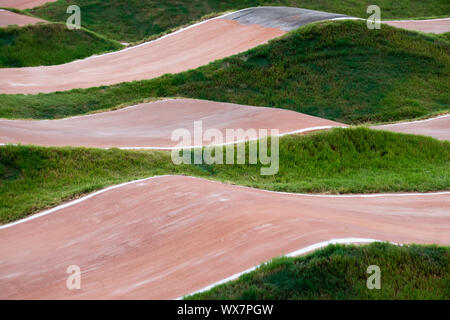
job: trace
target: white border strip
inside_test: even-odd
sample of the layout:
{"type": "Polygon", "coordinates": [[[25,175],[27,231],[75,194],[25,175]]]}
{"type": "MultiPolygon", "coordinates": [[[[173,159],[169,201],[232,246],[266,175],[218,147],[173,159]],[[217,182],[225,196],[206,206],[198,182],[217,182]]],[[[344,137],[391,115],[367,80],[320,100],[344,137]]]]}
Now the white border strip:
{"type": "MultiPolygon", "coordinates": [[[[262,137],[258,137],[250,139],[246,139],[228,142],[220,144],[214,144],[179,146],[147,147],[92,147],[67,145],[66,147],[81,148],[85,147],[86,148],[104,149],[105,150],[115,148],[123,150],[168,150],[166,151],[175,150],[191,149],[200,148],[215,147],[239,144],[252,141],[256,141],[262,139],[273,136],[280,137],[302,133],[308,133],[306,132],[316,131],[335,128],[348,128],[348,126],[316,126],[318,127],[313,127],[295,130],[290,132],[283,133],[278,135],[269,135],[262,137]]],[[[0,146],[17,146],[21,144],[15,143],[0,143],[0,146]]],[[[63,146],[50,146],[30,144],[25,144],[22,146],[32,145],[30,146],[45,147],[65,147],[63,146]]]]}
{"type": "MultiPolygon", "coordinates": [[[[235,11],[227,13],[224,14],[216,17],[204,20],[199,22],[177,30],[168,34],[162,36],[156,39],[142,43],[141,44],[125,48],[121,50],[106,53],[98,55],[93,55],[89,57],[72,61],[65,64],[67,64],[74,63],[88,60],[110,55],[121,53],[126,51],[135,49],[140,47],[145,46],[164,39],[170,37],[179,33],[198,26],[210,21],[216,20],[217,19],[221,19],[228,15],[239,12],[246,9],[242,9],[242,10],[235,11]]],[[[43,66],[39,66],[37,67],[41,67],[43,66]]]]}
{"type": "MultiPolygon", "coordinates": [[[[420,120],[406,121],[393,123],[387,124],[382,124],[371,126],[374,127],[393,126],[401,125],[405,125],[419,123],[428,122],[444,118],[449,117],[450,117],[450,114],[444,114],[446,115],[441,115],[436,117],[420,120]]],[[[450,131],[450,128],[449,129],[450,131]]]]}
{"type": "MultiPolygon", "coordinates": [[[[383,20],[379,21],[382,23],[397,22],[428,22],[444,20],[450,20],[450,18],[435,18],[437,19],[433,19],[413,20],[383,20]]],[[[329,19],[327,19],[331,21],[338,20],[361,20],[368,21],[368,19],[361,18],[348,16],[349,17],[340,17],[329,19]]]]}
{"type": "Polygon", "coordinates": [[[92,193],[88,195],[72,201],[66,203],[55,207],[37,214],[32,215],[29,217],[10,223],[4,225],[0,225],[0,230],[12,227],[19,224],[27,222],[52,213],[63,209],[77,204],[87,200],[98,195],[106,192],[112,190],[131,184],[140,182],[156,178],[172,176],[170,175],[163,175],[159,176],[155,176],[147,178],[131,181],[116,185],[108,187],[92,193]]]}
{"type": "MultiPolygon", "coordinates": [[[[335,128],[348,128],[348,125],[337,125],[333,126],[320,126],[305,128],[283,133],[278,135],[269,135],[262,137],[258,137],[251,139],[245,139],[218,144],[193,145],[183,146],[143,147],[130,146],[128,147],[91,147],[89,148],[106,149],[116,148],[124,150],[174,150],[191,149],[207,147],[213,147],[230,145],[259,140],[271,136],[283,137],[284,136],[310,132],[335,128]]],[[[106,111],[91,114],[81,115],[60,119],[4,119],[0,118],[0,121],[4,122],[27,121],[36,122],[49,121],[47,122],[69,120],[79,118],[86,118],[108,113],[119,112],[124,110],[143,106],[143,105],[156,103],[163,103],[167,101],[180,100],[195,100],[197,99],[183,98],[164,98],[166,99],[157,100],[145,103],[141,103],[113,110],[104,110],[106,111]]],[[[274,110],[277,108],[254,106],[241,105],[244,107],[269,109],[274,110]]],[[[0,143],[0,146],[4,146],[11,145],[15,146],[20,145],[17,143],[0,143]]],[[[57,146],[49,146],[30,144],[30,145],[46,147],[59,147],[57,146]]],[[[316,118],[319,120],[332,121],[314,116],[310,116],[316,118]]],[[[226,102],[218,102],[216,103],[229,104],[233,104],[226,102]]],[[[83,146],[75,146],[67,145],[73,147],[85,147],[83,146]]],[[[200,100],[209,102],[208,100],[200,100]]],[[[281,110],[284,111],[291,111],[289,110],[281,110]]],[[[309,115],[303,114],[309,116],[309,115]]]]}
{"type": "MultiPolygon", "coordinates": [[[[365,243],[382,242],[384,241],[374,239],[360,238],[344,238],[340,239],[334,239],[314,244],[290,253],[283,256],[288,257],[296,257],[316,250],[327,246],[331,244],[348,244],[365,243]]],[[[202,292],[207,291],[217,286],[225,283],[231,281],[238,279],[242,275],[249,273],[255,270],[262,265],[258,265],[250,268],[242,272],[233,275],[217,282],[194,292],[178,298],[175,300],[181,300],[185,297],[197,294],[202,292]]],[[[399,244],[388,242],[395,245],[399,244]]]]}
{"type": "Polygon", "coordinates": [[[283,137],[283,136],[296,134],[328,129],[335,128],[347,128],[347,126],[316,126],[318,127],[313,127],[295,130],[290,132],[283,133],[278,135],[268,135],[263,137],[259,137],[250,139],[246,139],[228,142],[220,144],[198,145],[183,146],[167,147],[121,147],[118,149],[127,150],[175,150],[190,149],[208,147],[213,147],[230,145],[259,140],[265,138],[272,136],[283,137]]]}
{"type": "Polygon", "coordinates": [[[435,18],[437,19],[433,19],[413,20],[383,20],[381,21],[382,23],[387,22],[426,22],[435,21],[446,20],[450,20],[450,18],[435,18]]]}
{"type": "MultiPolygon", "coordinates": [[[[193,179],[197,179],[219,184],[230,185],[223,182],[192,176],[176,175],[160,175],[131,181],[108,187],[92,193],[80,198],[55,207],[51,209],[32,215],[28,217],[8,224],[0,225],[0,230],[12,227],[16,225],[30,221],[80,203],[105,192],[123,187],[128,185],[145,181],[167,177],[183,177],[193,179]]],[[[296,196],[332,198],[366,198],[400,196],[422,196],[443,195],[450,194],[450,191],[419,193],[390,193],[368,194],[345,194],[341,195],[313,194],[295,193],[281,192],[255,188],[239,185],[231,185],[231,186],[238,188],[242,188],[260,192],[266,192],[276,194],[296,196]]]]}

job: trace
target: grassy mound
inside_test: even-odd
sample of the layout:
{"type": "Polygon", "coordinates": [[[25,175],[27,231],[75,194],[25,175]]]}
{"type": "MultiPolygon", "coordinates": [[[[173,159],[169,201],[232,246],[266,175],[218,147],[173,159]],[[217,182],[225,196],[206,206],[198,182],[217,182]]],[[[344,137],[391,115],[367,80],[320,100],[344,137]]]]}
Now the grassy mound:
{"type": "Polygon", "coordinates": [[[115,149],[105,150],[78,148],[48,148],[24,146],[0,146],[0,223],[17,220],[47,207],[55,206],[65,200],[111,185],[155,175],[170,174],[191,175],[221,181],[278,191],[301,192],[358,193],[408,191],[450,190],[450,143],[419,136],[406,135],[360,128],[354,129],[336,129],[326,132],[319,132],[304,136],[293,136],[280,139],[279,173],[273,176],[260,176],[260,165],[172,165],[170,152],[162,151],[127,151],[115,149]]]}
{"type": "Polygon", "coordinates": [[[223,284],[208,291],[186,298],[199,300],[216,299],[242,299],[246,300],[263,299],[285,300],[290,299],[390,299],[450,299],[450,247],[426,246],[412,245],[399,247],[385,243],[375,243],[365,246],[353,246],[331,245],[306,256],[294,258],[278,258],[268,263],[263,265],[253,272],[241,276],[238,280],[223,284]],[[365,284],[369,275],[366,268],[371,265],[377,265],[381,272],[381,288],[369,290],[365,284]]]}
{"type": "Polygon", "coordinates": [[[412,18],[416,17],[450,15],[450,7],[447,0],[429,0],[425,1],[403,0],[390,1],[386,0],[369,1],[365,0],[250,0],[230,0],[226,1],[208,0],[193,0],[185,1],[169,0],[165,1],[143,0],[111,0],[107,1],[89,0],[80,1],[68,0],[61,0],[30,10],[34,15],[54,21],[65,21],[68,17],[66,10],[69,5],[74,4],[80,6],[82,14],[82,25],[87,28],[113,39],[130,42],[163,32],[198,19],[202,16],[216,12],[241,9],[251,7],[268,5],[297,7],[330,12],[340,13],[365,18],[369,17],[366,11],[368,5],[377,4],[381,9],[383,19],[398,18],[412,18]]]}
{"type": "Polygon", "coordinates": [[[68,30],[64,24],[51,23],[53,24],[44,24],[32,25],[21,27],[13,26],[6,28],[0,28],[0,67],[6,68],[13,67],[22,67],[60,64],[83,58],[103,52],[117,50],[123,47],[120,43],[102,38],[90,32],[83,30],[68,30]]]}
{"type": "Polygon", "coordinates": [[[149,80],[95,88],[81,89],[55,93],[34,95],[0,95],[0,117],[11,118],[54,118],[80,114],[90,111],[110,108],[122,104],[131,104],[149,97],[165,97],[180,96],[260,106],[276,107],[293,110],[346,123],[394,121],[419,117],[449,108],[450,77],[450,43],[434,37],[385,26],[378,30],[368,30],[364,21],[335,21],[315,24],[301,28],[267,44],[238,55],[230,57],[190,71],[149,80]]]}

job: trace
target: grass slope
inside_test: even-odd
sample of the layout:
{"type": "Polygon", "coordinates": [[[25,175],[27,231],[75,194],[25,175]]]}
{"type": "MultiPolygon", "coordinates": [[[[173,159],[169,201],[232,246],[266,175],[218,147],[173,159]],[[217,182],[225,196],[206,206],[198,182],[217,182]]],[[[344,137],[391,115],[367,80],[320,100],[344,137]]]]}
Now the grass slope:
{"type": "Polygon", "coordinates": [[[52,24],[45,24],[31,25],[22,27],[12,26],[5,28],[0,28],[0,67],[4,68],[15,67],[22,67],[61,64],[74,60],[83,58],[103,52],[117,50],[123,47],[120,43],[113,41],[107,40],[83,29],[79,30],[68,30],[64,24],[50,23],[52,24]]]}
{"type": "Polygon", "coordinates": [[[365,23],[360,21],[337,21],[318,23],[301,28],[267,44],[238,55],[227,58],[193,70],[173,75],[166,75],[159,78],[110,86],[36,95],[0,95],[0,118],[59,118],[134,103],[149,97],[165,97],[180,96],[260,106],[283,108],[348,123],[392,121],[419,117],[449,109],[450,76],[450,43],[435,37],[384,26],[379,30],[368,30],[365,23]]]}
{"type": "Polygon", "coordinates": [[[261,0],[230,0],[226,1],[214,0],[169,0],[165,1],[145,0],[111,0],[107,1],[91,0],[78,1],[70,0],[60,0],[28,11],[33,14],[54,21],[65,21],[68,16],[66,12],[67,7],[72,4],[80,6],[82,14],[82,22],[83,26],[113,39],[124,41],[136,41],[146,37],[164,32],[175,27],[189,23],[211,13],[265,5],[288,6],[340,13],[365,18],[369,17],[366,11],[368,5],[377,4],[381,9],[383,19],[450,15],[450,6],[447,0],[429,0],[425,1],[405,0],[379,0],[375,1],[363,0],[273,0],[269,1],[261,0]]]}
{"type": "Polygon", "coordinates": [[[237,280],[216,287],[206,292],[187,297],[194,300],[223,299],[227,300],[232,299],[253,300],[258,299],[293,300],[308,299],[331,299],[335,300],[346,299],[450,299],[450,247],[409,245],[400,247],[385,243],[375,243],[365,246],[354,246],[332,245],[305,256],[294,258],[277,258],[272,261],[261,266],[253,272],[243,275],[237,280]],[[366,282],[369,276],[366,271],[369,265],[376,265],[380,267],[381,273],[381,289],[367,289],[366,282]]]}
{"type": "Polygon", "coordinates": [[[172,164],[169,151],[127,151],[115,149],[105,150],[78,148],[48,148],[25,146],[0,146],[0,223],[16,220],[48,207],[54,206],[64,201],[107,186],[154,175],[171,174],[191,175],[226,182],[279,191],[337,193],[361,193],[381,192],[450,190],[450,143],[419,136],[407,135],[371,130],[364,128],[336,129],[326,132],[319,132],[304,136],[288,136],[280,139],[280,166],[278,174],[271,176],[260,176],[260,165],[184,165],[176,166],[172,164]]]}

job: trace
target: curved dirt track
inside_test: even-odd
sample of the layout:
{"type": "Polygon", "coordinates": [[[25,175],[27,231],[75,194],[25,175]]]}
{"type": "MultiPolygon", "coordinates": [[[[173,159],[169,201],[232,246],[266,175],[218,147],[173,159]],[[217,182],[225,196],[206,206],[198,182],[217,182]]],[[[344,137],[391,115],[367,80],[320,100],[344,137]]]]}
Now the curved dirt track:
{"type": "Polygon", "coordinates": [[[450,244],[450,193],[364,196],[320,196],[277,193],[224,184],[191,177],[175,176],[160,176],[113,187],[12,225],[0,227],[0,299],[120,299],[173,299],[190,293],[273,258],[316,243],[336,238],[357,237],[404,243],[425,243],[450,244]],[[70,291],[65,286],[67,277],[66,270],[69,265],[78,265],[82,271],[81,290],[70,291]]]}
{"type": "MultiPolygon", "coordinates": [[[[215,128],[221,131],[225,140],[226,134],[226,129],[255,129],[258,134],[258,129],[279,129],[280,134],[308,132],[331,127],[344,126],[340,123],[292,111],[273,108],[258,107],[191,99],[173,99],[142,104],[114,111],[57,120],[0,120],[0,144],[31,144],[45,146],[78,146],[108,148],[112,147],[125,148],[164,148],[169,149],[178,145],[179,140],[172,141],[171,136],[173,131],[180,128],[190,130],[192,139],[191,143],[185,142],[183,146],[200,145],[194,141],[194,121],[202,120],[203,132],[210,128],[215,128]]],[[[203,140],[202,145],[215,144],[219,142],[203,140]]],[[[249,140],[242,134],[237,137],[236,141],[249,140]]],[[[257,137],[262,138],[263,134],[257,137]]]]}
{"type": "Polygon", "coordinates": [[[280,29],[271,29],[253,25],[246,26],[232,20],[220,19],[213,19],[178,33],[138,46],[108,54],[71,62],[63,65],[0,69],[0,93],[37,93],[69,90],[75,88],[85,88],[153,78],[168,73],[176,73],[195,68],[221,58],[245,51],[285,33],[280,29]]]}
{"type": "Polygon", "coordinates": [[[36,18],[25,15],[19,14],[9,11],[1,9],[0,10],[0,27],[6,27],[10,25],[24,26],[26,25],[40,23],[40,22],[45,23],[46,21],[36,18]]]}
{"type": "Polygon", "coordinates": [[[343,16],[339,15],[294,8],[261,7],[247,9],[202,22],[147,43],[115,52],[72,62],[63,65],[35,67],[0,69],[0,93],[44,93],[68,90],[76,88],[85,88],[153,78],[168,73],[176,73],[199,67],[215,60],[227,57],[247,50],[282,35],[287,31],[301,25],[315,21],[330,19],[343,16]],[[275,25],[278,27],[263,27],[266,25],[275,25]]]}
{"type": "Polygon", "coordinates": [[[405,122],[383,125],[375,126],[371,127],[372,129],[392,131],[395,132],[412,134],[430,136],[437,139],[450,141],[450,115],[445,115],[434,118],[417,121],[405,122]]]}
{"type": "Polygon", "coordinates": [[[25,9],[32,8],[44,5],[45,3],[58,1],[56,0],[0,0],[0,7],[14,8],[19,9],[25,9]]]}
{"type": "Polygon", "coordinates": [[[450,32],[450,18],[444,18],[442,19],[420,20],[410,20],[388,21],[383,21],[383,23],[396,27],[410,30],[419,31],[430,33],[434,33],[439,34],[441,33],[450,32]]]}

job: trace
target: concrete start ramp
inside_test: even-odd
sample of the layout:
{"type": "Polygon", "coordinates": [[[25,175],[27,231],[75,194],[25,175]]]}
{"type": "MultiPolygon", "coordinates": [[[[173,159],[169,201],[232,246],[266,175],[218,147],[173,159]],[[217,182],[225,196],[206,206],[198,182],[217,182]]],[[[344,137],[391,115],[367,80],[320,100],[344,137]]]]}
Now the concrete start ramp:
{"type": "Polygon", "coordinates": [[[346,15],[318,11],[291,7],[257,7],[244,9],[224,16],[223,18],[236,21],[244,25],[250,25],[255,24],[267,28],[277,28],[287,32],[296,29],[301,26],[314,22],[347,17],[346,15]]]}
{"type": "Polygon", "coordinates": [[[6,27],[12,25],[22,26],[39,23],[47,23],[44,20],[32,17],[25,15],[15,13],[7,10],[1,9],[0,10],[0,27],[6,27]]]}
{"type": "Polygon", "coordinates": [[[61,65],[34,67],[0,69],[0,93],[13,94],[25,93],[30,94],[69,90],[76,88],[86,88],[154,78],[167,73],[176,73],[199,67],[215,60],[224,58],[245,51],[286,33],[286,31],[310,22],[333,18],[342,15],[338,15],[293,8],[262,7],[247,9],[208,20],[177,31],[153,41],[112,53],[91,57],[61,65]]]}
{"type": "Polygon", "coordinates": [[[356,237],[403,243],[450,244],[450,193],[415,194],[353,195],[344,196],[291,194],[279,193],[219,183],[197,178],[181,176],[160,176],[112,187],[9,225],[0,226],[0,299],[174,299],[191,293],[271,259],[330,239],[356,237]],[[81,268],[81,290],[70,290],[65,286],[69,275],[66,271],[71,264],[81,268]]]}
{"type": "MultiPolygon", "coordinates": [[[[255,129],[258,133],[259,129],[279,129],[280,134],[300,133],[343,126],[344,124],[292,111],[274,108],[258,107],[191,99],[171,99],[142,104],[114,111],[57,120],[0,120],[0,144],[31,144],[45,146],[77,146],[107,148],[113,147],[124,148],[142,148],[169,149],[175,147],[179,142],[171,140],[172,132],[177,129],[188,129],[194,138],[194,121],[202,121],[202,128],[203,132],[210,128],[217,128],[225,138],[227,129],[255,129]]],[[[244,141],[248,139],[243,133],[236,141],[244,141]]],[[[201,140],[203,145],[207,145],[214,141],[201,140]]],[[[193,143],[183,145],[187,146],[197,145],[193,143]]]]}
{"type": "Polygon", "coordinates": [[[57,1],[58,0],[0,0],[0,7],[12,8],[21,9],[21,10],[26,9],[32,8],[44,5],[44,4],[57,1]]]}
{"type": "Polygon", "coordinates": [[[373,129],[390,131],[395,132],[429,136],[441,140],[445,140],[450,141],[450,114],[445,115],[434,118],[416,121],[396,123],[376,126],[370,127],[373,129]]]}

